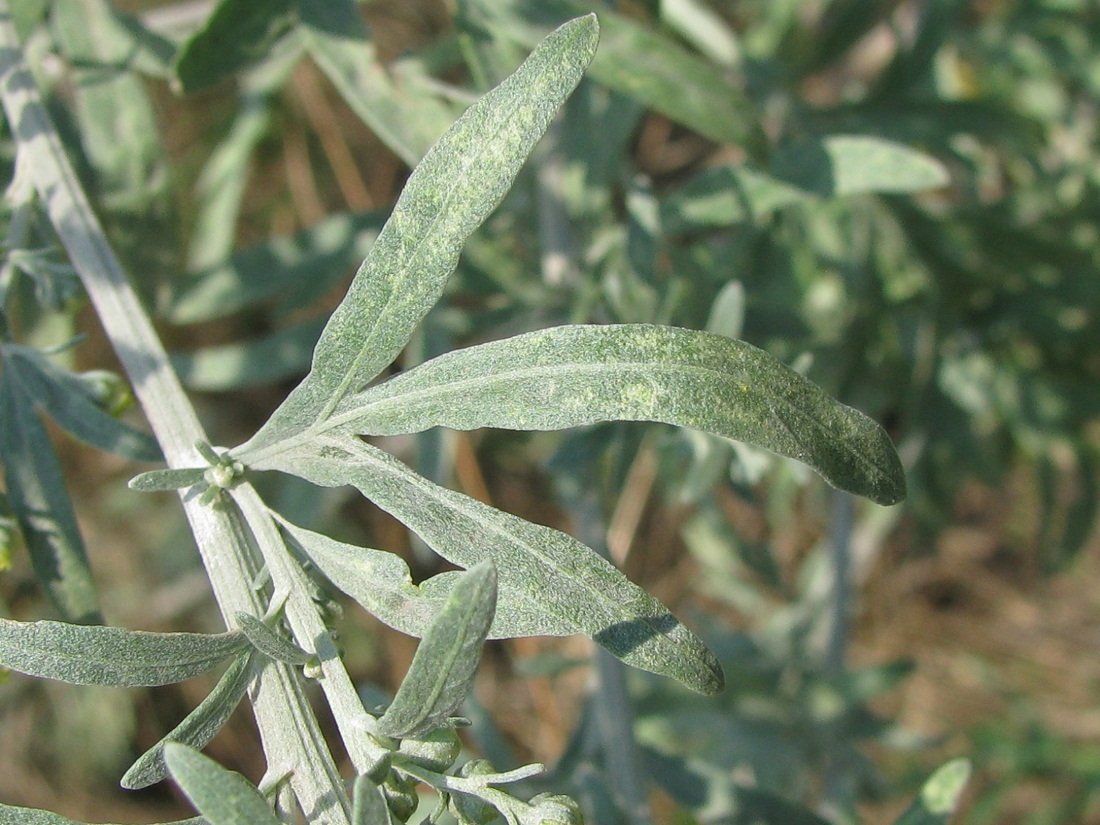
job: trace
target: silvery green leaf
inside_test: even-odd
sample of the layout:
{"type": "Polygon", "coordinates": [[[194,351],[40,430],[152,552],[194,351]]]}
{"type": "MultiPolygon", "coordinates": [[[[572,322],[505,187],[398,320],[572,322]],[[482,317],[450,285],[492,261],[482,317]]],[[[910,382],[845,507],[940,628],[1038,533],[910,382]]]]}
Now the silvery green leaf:
{"type": "Polygon", "coordinates": [[[15,515],[37,579],[60,614],[67,620],[89,623],[100,621],[99,605],[89,563],[59,463],[47,432],[5,349],[0,349],[0,455],[9,504],[15,515]]]}
{"type": "Polygon", "coordinates": [[[945,825],[956,811],[963,791],[970,777],[971,765],[967,759],[955,759],[941,766],[924,784],[918,797],[909,808],[895,821],[895,825],[945,825]]]}
{"type": "Polygon", "coordinates": [[[299,6],[299,31],[312,59],[316,62],[351,108],[391,151],[411,166],[416,164],[448,126],[453,115],[433,94],[411,94],[407,84],[396,84],[385,67],[380,64],[362,15],[354,0],[311,0],[299,6]]]}
{"type": "MultiPolygon", "coordinates": [[[[444,605],[455,581],[462,573],[455,571],[440,573],[420,583],[413,584],[409,569],[401,558],[390,552],[347,544],[280,519],[280,524],[300,547],[305,555],[332,584],[353,598],[369,612],[387,625],[412,636],[423,637],[444,605]]],[[[495,615],[488,636],[492,639],[541,635],[546,636],[570,635],[577,632],[575,626],[550,617],[521,592],[505,589],[498,592],[495,615]]]]}
{"type": "Polygon", "coordinates": [[[28,393],[56,424],[76,438],[99,449],[139,461],[162,461],[163,456],[159,446],[152,436],[139,430],[114,417],[96,402],[90,389],[80,378],[61,369],[33,349],[12,345],[9,349],[11,356],[9,364],[19,370],[19,381],[28,393]]]}
{"type": "Polygon", "coordinates": [[[163,752],[167,742],[181,742],[197,749],[205,747],[223,726],[240,703],[263,661],[256,653],[239,655],[222,676],[215,687],[197,707],[193,710],[167,735],[135,761],[125,774],[120,783],[123,788],[135,790],[150,786],[166,778],[167,772],[163,752]]]}
{"type": "Polygon", "coordinates": [[[359,270],[345,298],[330,318],[314,353],[312,370],[240,453],[240,457],[322,423],[345,396],[362,388],[398,355],[425,314],[437,301],[468,237],[496,207],[559,106],[576,85],[596,48],[598,29],[594,15],[569,22],[548,37],[514,74],[468,109],[429,152],[411,176],[391,216],[359,270]]]}
{"type": "Polygon", "coordinates": [[[347,399],[329,421],[333,426],[363,434],[378,435],[416,432],[436,426],[464,429],[492,427],[526,430],[552,430],[610,420],[659,421],[700,430],[750,443],[808,464],[833,485],[887,505],[904,499],[906,484],[900,460],[883,428],[861,413],[832,399],[823,390],[767,353],[744,342],[704,332],[661,326],[633,324],[600,326],[587,325],[552,328],[450,352],[347,399]]]}
{"type": "MultiPolygon", "coordinates": [[[[5,805],[0,803],[0,825],[86,825],[45,810],[5,805]]],[[[163,825],[208,825],[205,819],[198,817],[176,821],[163,825]]]]}
{"type": "Polygon", "coordinates": [[[210,392],[223,391],[270,383],[298,376],[308,367],[312,352],[323,327],[323,320],[310,319],[255,339],[228,344],[210,346],[187,352],[175,352],[171,354],[172,363],[184,384],[193,389],[210,392]]]}
{"type": "Polygon", "coordinates": [[[661,203],[661,223],[668,232],[681,232],[760,221],[776,210],[793,203],[810,201],[813,197],[805,191],[744,164],[732,164],[708,167],[666,196],[661,203]]]}
{"type": "Polygon", "coordinates": [[[353,802],[352,825],[389,825],[392,821],[388,806],[377,785],[370,780],[365,774],[356,777],[353,790],[353,802]]]}
{"type": "MultiPolygon", "coordinates": [[[[618,92],[636,98],[650,108],[716,142],[742,144],[754,141],[758,120],[753,104],[726,71],[689,52],[673,40],[651,27],[641,25],[609,9],[601,9],[599,17],[603,32],[600,51],[593,60],[590,72],[592,79],[618,92]]],[[[539,40],[549,28],[590,9],[592,4],[578,0],[545,0],[535,3],[518,0],[472,0],[468,5],[476,9],[491,30],[529,47],[539,40]]]]}
{"type": "Polygon", "coordinates": [[[310,655],[295,644],[279,634],[276,630],[260,619],[243,612],[238,612],[234,615],[241,630],[256,649],[272,659],[296,666],[303,665],[310,659],[310,655]]]}
{"type": "Polygon", "coordinates": [[[27,675],[78,684],[129,687],[162,685],[182,681],[204,673],[248,646],[247,639],[240,633],[207,634],[185,633],[154,633],[100,625],[78,625],[54,621],[22,622],[0,618],[0,665],[27,675]]]}
{"type": "Polygon", "coordinates": [[[908,193],[943,187],[950,181],[945,166],[931,156],[900,143],[869,135],[831,135],[820,139],[801,141],[781,150],[773,161],[773,174],[805,191],[825,197],[840,197],[864,193],[908,193]]]}
{"type": "Polygon", "coordinates": [[[497,594],[497,571],[491,559],[479,563],[460,576],[454,585],[445,604],[419,645],[394,700],[378,722],[379,733],[396,738],[416,738],[443,725],[465,699],[473,683],[482,648],[493,619],[497,594]]]}
{"type": "Polygon", "coordinates": [[[279,470],[327,487],[354,485],[369,499],[413,529],[439,554],[466,569],[489,557],[497,564],[500,592],[510,591],[561,626],[572,626],[632,666],[675,678],[696,691],[713,694],[722,688],[723,678],[719,663],[701,641],[643,589],[633,584],[614,566],[574,538],[551,528],[534,524],[431,483],[388,454],[356,438],[319,437],[315,442],[287,448],[254,467],[279,470]]]}
{"type": "Polygon", "coordinates": [[[203,481],[206,468],[192,468],[160,469],[138,474],[129,480],[128,485],[131,489],[142,492],[170,491],[189,487],[203,481]]]}
{"type": "Polygon", "coordinates": [[[170,775],[210,825],[280,825],[268,803],[256,788],[239,774],[222,767],[212,760],[187,745],[171,742],[165,746],[164,754],[170,775]]]}
{"type": "Polygon", "coordinates": [[[259,3],[248,0],[219,0],[202,27],[180,46],[175,63],[175,84],[182,93],[189,94],[214,85],[249,65],[266,57],[276,42],[291,29],[296,3],[292,0],[269,0],[259,3]]]}

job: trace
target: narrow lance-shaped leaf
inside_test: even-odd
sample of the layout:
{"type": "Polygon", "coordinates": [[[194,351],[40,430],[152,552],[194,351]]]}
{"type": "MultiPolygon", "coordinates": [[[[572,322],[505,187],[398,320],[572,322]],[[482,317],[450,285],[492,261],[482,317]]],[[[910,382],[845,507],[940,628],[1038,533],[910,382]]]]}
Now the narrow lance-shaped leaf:
{"type": "Polygon", "coordinates": [[[773,174],[803,190],[826,197],[846,196],[871,192],[894,193],[916,192],[945,186],[949,181],[948,173],[940,162],[928,155],[903,144],[868,135],[831,135],[824,138],[799,142],[782,150],[773,161],[773,174]]]}
{"type": "Polygon", "coordinates": [[[378,787],[365,775],[361,775],[355,778],[353,793],[353,804],[352,825],[388,825],[393,821],[387,804],[378,787]]]}
{"type": "MultiPolygon", "coordinates": [[[[86,825],[48,811],[0,804],[0,825],[86,825]]],[[[163,825],[207,825],[206,820],[199,817],[176,821],[163,825]]]]}
{"type": "Polygon", "coordinates": [[[697,691],[710,694],[719,691],[724,683],[720,666],[711,652],[658,601],[623,575],[617,568],[575,539],[559,531],[531,523],[428,481],[388,454],[356,438],[319,437],[315,442],[286,450],[253,467],[292,473],[324,487],[354,485],[369,499],[413,529],[439,554],[467,570],[485,558],[492,558],[498,569],[500,592],[511,591],[515,599],[528,601],[531,611],[546,613],[558,626],[573,626],[630,665],[674,678],[697,691]]]}
{"type": "Polygon", "coordinates": [[[164,761],[164,747],[170,742],[179,742],[198,749],[204,748],[222,728],[243,698],[263,659],[254,652],[238,657],[222,676],[210,694],[167,735],[135,761],[120,781],[121,787],[134,790],[145,788],[167,778],[167,768],[164,761]]]}
{"type": "Polygon", "coordinates": [[[686,426],[754,444],[810,465],[834,486],[892,505],[905,497],[905,480],[901,463],[886,433],[873,420],[829,397],[823,390],[767,353],[743,342],[710,333],[650,325],[561,326],[448,353],[347,399],[329,422],[342,429],[372,435],[416,432],[435,426],[468,429],[491,427],[531,430],[556,429],[609,420],[648,420],[686,426]]]}
{"type": "Polygon", "coordinates": [[[918,797],[909,808],[895,821],[895,825],[946,825],[958,807],[961,795],[969,779],[971,771],[970,761],[963,759],[955,759],[941,766],[925,783],[918,797]]]}
{"type": "Polygon", "coordinates": [[[186,745],[173,742],[166,745],[164,753],[170,774],[196,808],[211,825],[280,825],[271,808],[258,790],[241,775],[222,767],[212,760],[186,745]]]}
{"type": "Polygon", "coordinates": [[[243,612],[238,611],[235,616],[239,626],[250,642],[257,650],[274,660],[297,666],[302,665],[309,661],[310,655],[295,644],[281,635],[273,628],[260,619],[243,612]]]}
{"type": "Polygon", "coordinates": [[[398,738],[416,738],[443,725],[465,699],[472,685],[482,648],[494,615],[497,593],[497,573],[492,561],[487,560],[477,564],[458,579],[441,611],[418,647],[408,671],[392,703],[379,720],[378,729],[382,734],[398,738]]]}
{"type": "Polygon", "coordinates": [[[59,613],[68,620],[91,624],[101,620],[96,592],[87,555],[65,485],[64,477],[45,428],[8,358],[3,358],[4,363],[0,370],[0,461],[3,465],[9,504],[16,517],[36,576],[59,613]]]}
{"type": "Polygon", "coordinates": [[[558,107],[575,87],[594,52],[599,32],[594,15],[569,22],[550,35],[514,74],[468,109],[436,144],[412,174],[389,219],[355,277],[347,295],[331,317],[314,352],[312,370],[241,453],[252,451],[296,434],[325,419],[344,396],[362,388],[398,355],[425,314],[437,301],[468,237],[497,206],[558,107]]]}
{"type": "Polygon", "coordinates": [[[154,492],[175,490],[190,487],[203,481],[206,468],[198,467],[196,468],[172,468],[148,471],[134,476],[127,485],[132,489],[141,492],[154,492]]]}
{"type": "Polygon", "coordinates": [[[163,461],[163,455],[156,441],[150,434],[142,432],[114,417],[94,401],[90,390],[79,378],[62,370],[35,351],[24,347],[12,346],[9,364],[19,370],[19,381],[28,393],[53,421],[71,435],[96,448],[139,461],[163,461]]]}
{"type": "Polygon", "coordinates": [[[27,675],[78,684],[129,687],[164,685],[185,680],[209,671],[219,663],[247,647],[248,641],[241,633],[207,634],[185,633],[156,633],[105,626],[86,626],[52,621],[22,622],[0,618],[0,665],[27,675]]]}
{"type": "MultiPolygon", "coordinates": [[[[373,615],[391,627],[412,636],[423,637],[443,607],[460,572],[449,571],[438,574],[418,584],[413,584],[409,568],[400,557],[390,552],[347,544],[280,519],[281,526],[300,547],[303,553],[332,584],[353,598],[373,615]]],[[[521,592],[505,589],[498,592],[495,615],[488,635],[489,639],[569,635],[579,632],[575,625],[550,617],[521,592]]]]}

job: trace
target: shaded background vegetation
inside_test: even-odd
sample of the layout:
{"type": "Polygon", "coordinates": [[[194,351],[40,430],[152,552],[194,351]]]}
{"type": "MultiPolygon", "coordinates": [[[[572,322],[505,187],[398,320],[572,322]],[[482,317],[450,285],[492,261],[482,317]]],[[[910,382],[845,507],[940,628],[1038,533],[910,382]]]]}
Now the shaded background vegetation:
{"type": "MultiPolygon", "coordinates": [[[[1100,12],[1088,2],[753,2],[487,3],[374,1],[361,7],[400,108],[366,125],[322,68],[288,53],[277,26],[253,33],[236,78],[204,77],[202,67],[230,68],[237,51],[195,56],[194,94],[176,96],[158,76],[156,54],[204,20],[204,4],[116,3],[168,39],[142,42],[149,54],[109,55],[57,9],[28,42],[115,242],[152,307],[215,440],[235,444],[251,434],[304,370],[313,341],[416,158],[468,101],[512,69],[540,27],[591,7],[605,14],[603,54],[509,199],[471,244],[447,296],[404,357],[406,368],[449,347],[561,322],[655,321],[725,332],[767,349],[887,426],[907,463],[911,497],[896,509],[849,502],[790,464],[710,437],[639,425],[607,425],[564,435],[431,433],[393,446],[424,473],[495,505],[606,545],[628,573],[700,630],[726,664],[731,685],[723,698],[700,700],[658,680],[632,673],[637,735],[651,761],[685,759],[834,812],[857,807],[866,822],[891,822],[931,767],[950,756],[970,755],[976,771],[959,823],[1100,823],[1100,620],[1095,536],[1100,362],[1100,155],[1097,151],[1100,12]],[[902,165],[865,178],[871,150],[852,136],[915,148],[948,173],[934,188],[906,180],[902,165]],[[831,573],[845,563],[852,587],[838,594],[831,573]],[[666,72],[672,91],[637,80],[666,72]]],[[[204,696],[205,684],[132,692],[72,688],[10,677],[0,689],[0,801],[49,807],[71,816],[136,822],[184,810],[166,787],[129,795],[113,789],[122,770],[204,696]]],[[[110,622],[149,629],[216,629],[204,577],[173,497],[137,497],[124,487],[135,466],[59,437],[55,438],[110,622]]],[[[584,772],[588,671],[583,640],[522,640],[490,646],[479,683],[471,748],[547,761],[599,811],[607,788],[584,772]]],[[[289,516],[407,556],[417,576],[434,572],[434,560],[388,518],[363,504],[287,482],[264,490],[289,516]]],[[[80,331],[89,339],[66,355],[82,371],[112,363],[92,315],[63,274],[38,272],[24,284],[28,307],[15,332],[30,343],[56,343],[80,331]]],[[[352,671],[381,696],[399,682],[414,645],[348,606],[343,639],[352,671]]],[[[20,551],[0,578],[5,614],[23,619],[49,614],[20,551]]],[[[258,780],[263,759],[244,713],[210,747],[217,759],[258,780]]],[[[654,794],[660,821],[705,821],[706,789],[672,783],[654,794]]]]}

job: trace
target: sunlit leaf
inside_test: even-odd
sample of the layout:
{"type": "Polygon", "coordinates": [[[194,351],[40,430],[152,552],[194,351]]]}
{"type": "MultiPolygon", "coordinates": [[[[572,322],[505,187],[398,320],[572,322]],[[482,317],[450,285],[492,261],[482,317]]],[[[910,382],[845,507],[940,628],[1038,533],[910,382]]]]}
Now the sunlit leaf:
{"type": "Polygon", "coordinates": [[[498,568],[500,593],[510,590],[513,598],[527,600],[533,609],[545,613],[560,626],[572,626],[635,667],[669,676],[702,693],[717,693],[723,682],[720,666],[709,650],[658,601],[626,578],[620,571],[585,545],[559,531],[531,523],[429,482],[389,455],[355,438],[325,438],[281,452],[254,468],[280,470],[327,487],[351,485],[414,530],[440,555],[467,569],[490,557],[498,568]]]}
{"type": "Polygon", "coordinates": [[[226,671],[210,694],[171,731],[155,745],[140,756],[127,771],[120,782],[122,787],[135,790],[147,787],[168,777],[163,752],[167,742],[179,742],[197,749],[205,747],[225,724],[243,698],[251,681],[256,675],[263,660],[255,654],[240,655],[226,671]]]}
{"type": "Polygon", "coordinates": [[[501,200],[524,161],[566,96],[573,90],[595,50],[598,32],[594,16],[569,22],[547,38],[512,76],[468,109],[431,150],[411,176],[390,217],[355,278],[345,299],[332,315],[314,353],[312,371],[248,444],[253,450],[323,422],[344,396],[361,388],[397,356],[427,311],[435,304],[457,262],[463,243],[501,200]]]}
{"type": "Polygon", "coordinates": [[[884,430],[864,415],[832,399],[824,391],[765,352],[740,341],[698,331],[638,324],[557,327],[447,353],[345,400],[329,422],[340,429],[370,435],[417,432],[435,426],[468,429],[495,427],[525,430],[551,430],[610,420],[659,421],[693,428],[744,441],[808,464],[835,486],[885,504],[895,504],[905,496],[905,477],[899,458],[884,430]]]}
{"type": "MultiPolygon", "coordinates": [[[[454,570],[440,573],[418,584],[413,584],[408,565],[394,553],[347,544],[292,524],[284,519],[279,519],[280,524],[299,546],[312,563],[339,589],[348,594],[373,615],[391,627],[412,636],[423,637],[444,605],[455,581],[462,574],[454,570]]],[[[498,591],[495,615],[487,638],[494,639],[541,635],[550,636],[570,635],[578,631],[572,624],[564,624],[548,615],[523,594],[506,589],[498,591]]]]}
{"type": "Polygon", "coordinates": [[[908,193],[943,187],[950,181],[946,170],[940,162],[926,154],[903,144],[868,135],[831,135],[818,140],[809,140],[796,143],[779,152],[773,162],[773,174],[805,191],[825,197],[840,197],[863,193],[908,193]]]}
{"type": "MultiPolygon", "coordinates": [[[[616,91],[636,98],[650,108],[716,142],[742,144],[753,142],[758,127],[755,107],[730,76],[720,68],[689,52],[665,35],[638,24],[608,9],[601,9],[599,16],[602,31],[601,48],[593,60],[590,72],[592,79],[616,91]]],[[[487,25],[500,34],[530,47],[539,41],[552,26],[590,10],[592,4],[573,0],[543,0],[533,3],[516,0],[475,0],[470,4],[478,9],[487,25]]]]}
{"type": "Polygon", "coordinates": [[[141,492],[152,492],[176,490],[192,486],[203,481],[206,468],[177,468],[175,469],[162,469],[144,472],[133,477],[129,482],[129,488],[141,492]]]}
{"type": "Polygon", "coordinates": [[[970,777],[971,771],[970,761],[963,759],[956,759],[941,766],[925,783],[918,797],[909,808],[895,821],[895,825],[946,825],[958,807],[961,795],[970,777]]]}
{"type": "Polygon", "coordinates": [[[248,646],[247,639],[240,633],[207,634],[185,633],[156,633],[106,626],[86,626],[52,621],[22,622],[0,618],[0,665],[27,675],[78,684],[129,687],[162,685],[178,682],[203,674],[248,646]]]}
{"type": "Polygon", "coordinates": [[[382,734],[398,738],[417,738],[445,723],[465,699],[472,686],[483,644],[493,619],[497,593],[497,572],[491,560],[478,563],[457,579],[442,609],[421,642],[393,702],[379,720],[378,729],[382,734]]]}
{"type": "Polygon", "coordinates": [[[186,745],[172,742],[165,745],[164,756],[171,776],[210,825],[280,825],[269,804],[255,787],[239,774],[222,767],[212,760],[186,745]]]}
{"type": "Polygon", "coordinates": [[[64,619],[85,623],[100,622],[98,601],[89,563],[59,463],[48,435],[30,397],[18,378],[18,370],[11,366],[9,358],[3,358],[4,363],[0,370],[0,454],[9,504],[17,519],[36,576],[53,604],[64,619]]]}

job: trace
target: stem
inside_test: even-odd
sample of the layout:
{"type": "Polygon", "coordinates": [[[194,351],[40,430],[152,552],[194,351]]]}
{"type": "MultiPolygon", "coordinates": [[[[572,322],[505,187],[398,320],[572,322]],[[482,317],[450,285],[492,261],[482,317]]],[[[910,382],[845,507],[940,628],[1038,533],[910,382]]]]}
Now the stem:
{"type": "MultiPolygon", "coordinates": [[[[89,204],[42,102],[34,79],[25,64],[5,0],[0,0],[0,95],[18,149],[56,231],[75,268],[160,443],[170,468],[201,464],[193,444],[207,440],[197,417],[169,363],[166,353],[89,204]]],[[[324,825],[349,825],[350,805],[341,780],[295,670],[274,661],[266,667],[249,692],[265,753],[272,771],[289,770],[291,787],[307,820],[324,825]]],[[[201,506],[193,496],[183,503],[216,599],[228,626],[236,610],[262,616],[265,605],[250,585],[260,565],[250,544],[248,526],[232,508],[201,506]]]]}

